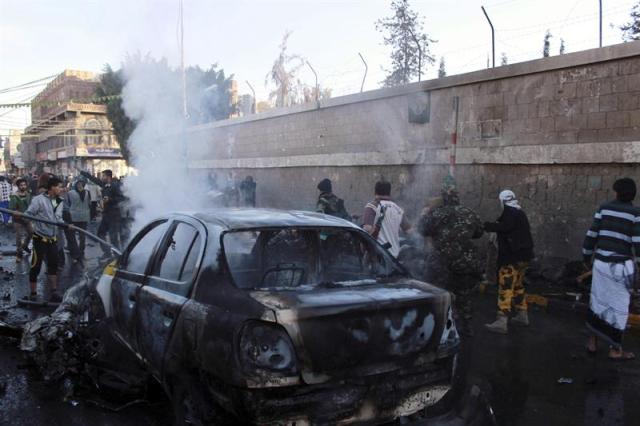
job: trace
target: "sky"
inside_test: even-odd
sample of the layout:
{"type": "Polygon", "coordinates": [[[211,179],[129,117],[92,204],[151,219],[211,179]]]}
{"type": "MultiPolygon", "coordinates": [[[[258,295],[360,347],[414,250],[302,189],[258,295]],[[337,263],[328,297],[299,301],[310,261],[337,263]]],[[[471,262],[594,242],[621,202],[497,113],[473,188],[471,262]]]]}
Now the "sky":
{"type": "MultiPolygon", "coordinates": [[[[358,54],[362,54],[369,66],[363,90],[379,88],[389,62],[389,49],[383,45],[383,37],[375,28],[376,20],[391,15],[390,0],[184,0],[184,26],[185,64],[206,67],[216,64],[237,80],[240,94],[250,93],[247,81],[255,88],[258,100],[265,99],[272,88],[265,85],[265,78],[278,54],[278,47],[286,31],[292,31],[287,50],[307,59],[318,74],[321,87],[332,89],[333,97],[360,91],[365,68],[358,54]]],[[[46,81],[24,90],[3,90],[56,74],[67,68],[100,72],[107,63],[117,69],[127,54],[140,53],[167,58],[170,64],[178,66],[180,58],[178,35],[178,0],[0,0],[0,104],[28,100],[45,87],[46,81]]],[[[496,29],[496,65],[504,52],[510,64],[542,57],[543,38],[547,28],[552,32],[551,53],[558,54],[560,39],[564,39],[567,53],[598,47],[598,0],[409,0],[412,7],[424,20],[425,33],[435,41],[429,48],[436,61],[426,72],[422,79],[436,78],[439,59],[444,57],[447,74],[457,74],[486,68],[491,52],[491,35],[489,26],[480,8],[483,4],[496,29]]],[[[629,20],[629,14],[636,0],[603,0],[603,46],[622,42],[621,25],[629,20]]],[[[0,107],[0,135],[6,135],[10,128],[22,128],[30,122],[29,108],[13,110],[0,107]]],[[[314,76],[309,68],[302,68],[299,77],[308,84],[314,85],[314,76]]]]}

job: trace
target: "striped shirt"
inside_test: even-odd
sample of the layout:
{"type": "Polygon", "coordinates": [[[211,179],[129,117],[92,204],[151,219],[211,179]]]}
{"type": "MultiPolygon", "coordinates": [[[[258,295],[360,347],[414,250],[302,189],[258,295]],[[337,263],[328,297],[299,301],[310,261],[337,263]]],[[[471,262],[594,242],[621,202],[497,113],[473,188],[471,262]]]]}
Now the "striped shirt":
{"type": "Polygon", "coordinates": [[[591,227],[586,235],[583,247],[583,255],[589,259],[594,255],[596,259],[608,262],[617,262],[630,259],[636,254],[640,255],[640,208],[628,203],[615,200],[601,205],[596,213],[591,227]]]}

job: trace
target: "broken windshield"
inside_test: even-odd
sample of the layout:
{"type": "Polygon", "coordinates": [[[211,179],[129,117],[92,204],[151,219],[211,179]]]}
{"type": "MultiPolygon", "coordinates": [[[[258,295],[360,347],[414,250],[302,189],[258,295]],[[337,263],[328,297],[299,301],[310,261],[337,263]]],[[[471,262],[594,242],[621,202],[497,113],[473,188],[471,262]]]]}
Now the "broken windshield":
{"type": "Polygon", "coordinates": [[[379,278],[405,274],[385,250],[355,230],[338,228],[289,228],[279,228],[257,229],[227,232],[223,237],[223,247],[229,269],[236,287],[250,289],[284,289],[305,287],[358,285],[374,282],[379,278]]]}

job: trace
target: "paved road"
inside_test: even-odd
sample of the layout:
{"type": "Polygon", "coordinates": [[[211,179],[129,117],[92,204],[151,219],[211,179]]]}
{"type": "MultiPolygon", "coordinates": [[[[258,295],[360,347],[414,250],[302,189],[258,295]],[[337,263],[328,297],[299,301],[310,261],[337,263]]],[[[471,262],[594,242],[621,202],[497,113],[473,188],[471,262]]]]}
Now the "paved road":
{"type": "MultiPolygon", "coordinates": [[[[500,425],[636,425],[640,416],[640,361],[618,363],[607,360],[605,347],[595,358],[586,356],[583,347],[586,335],[581,314],[552,310],[531,312],[532,326],[526,329],[515,329],[507,336],[494,335],[484,331],[482,324],[494,319],[495,295],[487,294],[478,296],[474,321],[475,337],[467,344],[469,360],[468,382],[485,384],[493,390],[490,397],[500,425]],[[571,379],[574,383],[561,385],[556,382],[562,377],[571,379]]],[[[20,367],[25,364],[14,340],[0,337],[0,424],[23,425],[169,425],[171,416],[167,401],[158,396],[151,404],[136,405],[116,413],[96,407],[81,399],[77,405],[63,401],[63,393],[55,386],[45,384],[20,367]]],[[[0,271],[0,319],[9,322],[22,322],[47,312],[13,308],[17,299],[27,293],[27,264],[16,266],[14,257],[5,256],[0,262],[5,271],[15,271],[15,275],[0,271]]],[[[64,289],[82,277],[82,269],[67,266],[60,284],[64,289]]],[[[13,249],[13,236],[0,229],[0,245],[6,250],[13,249]]],[[[640,335],[628,334],[627,347],[640,355],[640,335]]],[[[101,250],[93,244],[88,249],[88,267],[94,266],[101,250]]]]}
{"type": "MultiPolygon", "coordinates": [[[[524,329],[512,329],[507,336],[493,334],[483,330],[482,324],[494,319],[495,300],[493,295],[486,295],[478,298],[475,325],[476,332],[471,351],[470,380],[489,383],[493,391],[491,401],[500,425],[543,425],[638,425],[640,417],[640,360],[625,362],[610,361],[606,358],[607,349],[602,347],[596,357],[589,357],[583,348],[587,338],[583,314],[556,310],[545,311],[537,310],[530,313],[531,327],[524,329]],[[557,384],[559,378],[572,379],[573,384],[557,384]]],[[[636,331],[626,335],[626,347],[640,356],[640,336],[636,331]]]]}
{"type": "MultiPolygon", "coordinates": [[[[40,425],[59,426],[68,426],[157,425],[162,426],[171,424],[171,414],[168,408],[168,401],[161,396],[157,396],[149,403],[141,403],[117,412],[100,408],[89,402],[81,400],[64,401],[64,386],[60,384],[46,384],[24,368],[26,364],[21,352],[17,348],[17,340],[0,338],[0,425],[25,426],[40,425]]],[[[5,256],[0,261],[0,320],[14,324],[20,324],[51,311],[44,309],[23,309],[16,306],[16,300],[28,294],[28,261],[24,260],[21,264],[16,264],[14,256],[5,256]]],[[[88,259],[86,268],[67,264],[61,275],[59,286],[62,292],[83,278],[84,271],[97,266],[97,260],[101,254],[100,246],[89,242],[86,254],[88,259]]],[[[15,250],[15,242],[12,234],[2,227],[0,231],[0,247],[4,250],[15,250]]],[[[45,276],[43,271],[40,278],[38,290],[40,294],[45,294],[45,276]]],[[[112,407],[119,407],[128,400],[112,401],[112,407]]]]}

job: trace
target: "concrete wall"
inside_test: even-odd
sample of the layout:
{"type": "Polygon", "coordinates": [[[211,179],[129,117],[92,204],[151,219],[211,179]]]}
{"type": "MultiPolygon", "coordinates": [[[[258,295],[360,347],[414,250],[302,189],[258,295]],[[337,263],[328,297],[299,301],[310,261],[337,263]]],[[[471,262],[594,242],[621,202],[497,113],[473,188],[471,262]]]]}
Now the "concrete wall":
{"type": "Polygon", "coordinates": [[[258,179],[258,204],[286,208],[312,208],[317,192],[314,185],[326,176],[334,181],[335,193],[344,198],[349,211],[358,212],[370,197],[374,183],[380,176],[392,181],[395,195],[415,218],[427,197],[436,193],[447,170],[450,138],[454,127],[453,97],[459,97],[457,179],[464,203],[478,210],[487,220],[498,214],[497,192],[507,186],[517,192],[531,217],[539,255],[548,260],[579,256],[579,247],[594,208],[612,195],[610,189],[614,178],[627,175],[640,178],[637,168],[640,158],[640,42],[634,42],[412,84],[398,88],[380,90],[330,99],[319,105],[305,105],[191,128],[189,150],[190,168],[197,174],[234,172],[239,178],[249,173],[258,179]],[[429,123],[409,123],[409,107],[416,105],[430,105],[429,123]]]}

